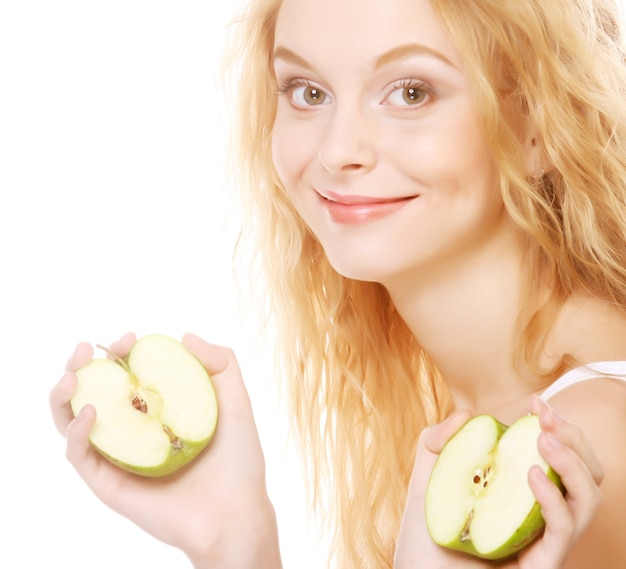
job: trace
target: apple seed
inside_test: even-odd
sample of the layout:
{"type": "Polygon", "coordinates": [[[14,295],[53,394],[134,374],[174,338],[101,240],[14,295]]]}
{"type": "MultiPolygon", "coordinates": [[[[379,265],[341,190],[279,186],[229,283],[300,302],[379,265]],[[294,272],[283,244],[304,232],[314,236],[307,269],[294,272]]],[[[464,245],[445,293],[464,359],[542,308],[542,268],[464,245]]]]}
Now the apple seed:
{"type": "Polygon", "coordinates": [[[486,488],[488,484],[488,476],[491,470],[490,465],[483,471],[477,470],[473,478],[473,483],[476,485],[482,485],[483,488],[486,488]]]}
{"type": "Polygon", "coordinates": [[[132,401],[132,403],[133,407],[143,413],[147,413],[147,405],[145,401],[140,398],[136,396],[132,401]]]}

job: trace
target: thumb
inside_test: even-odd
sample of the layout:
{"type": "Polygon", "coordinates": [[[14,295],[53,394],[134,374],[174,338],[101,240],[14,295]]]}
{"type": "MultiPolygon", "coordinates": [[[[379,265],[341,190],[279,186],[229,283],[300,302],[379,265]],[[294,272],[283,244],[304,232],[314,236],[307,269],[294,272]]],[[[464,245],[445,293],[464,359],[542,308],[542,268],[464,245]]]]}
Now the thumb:
{"type": "Polygon", "coordinates": [[[453,413],[441,423],[425,429],[423,433],[424,444],[429,451],[433,453],[439,454],[447,442],[472,416],[471,412],[467,410],[461,410],[453,413]]]}
{"type": "Polygon", "coordinates": [[[451,415],[441,423],[434,425],[423,430],[419,440],[413,474],[410,486],[410,493],[420,495],[426,488],[433,467],[444,445],[472,416],[469,411],[457,411],[451,415]]]}

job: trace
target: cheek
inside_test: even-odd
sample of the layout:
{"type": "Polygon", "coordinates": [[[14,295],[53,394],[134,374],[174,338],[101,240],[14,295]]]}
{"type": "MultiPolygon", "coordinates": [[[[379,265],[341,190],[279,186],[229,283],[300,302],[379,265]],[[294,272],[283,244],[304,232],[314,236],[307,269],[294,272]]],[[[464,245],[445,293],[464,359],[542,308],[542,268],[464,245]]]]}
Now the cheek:
{"type": "Polygon", "coordinates": [[[306,213],[311,209],[307,205],[307,193],[304,189],[307,167],[310,161],[309,156],[310,150],[301,132],[293,128],[283,128],[277,123],[272,134],[271,144],[272,156],[275,170],[281,182],[285,192],[285,196],[295,210],[298,216],[308,224],[311,222],[306,213]]]}
{"type": "Polygon", "coordinates": [[[302,132],[302,128],[297,128],[292,124],[287,124],[288,121],[282,121],[279,115],[275,123],[272,135],[272,156],[275,168],[283,184],[287,190],[291,192],[293,185],[302,174],[314,153],[310,141],[312,139],[302,132]]]}
{"type": "Polygon", "coordinates": [[[280,131],[275,128],[272,135],[271,144],[272,158],[275,170],[283,184],[286,185],[287,181],[286,179],[288,171],[287,165],[290,163],[289,158],[289,150],[284,141],[280,131]]]}
{"type": "Polygon", "coordinates": [[[396,157],[406,164],[440,176],[462,174],[465,170],[468,174],[475,168],[480,169],[489,161],[491,155],[484,136],[472,108],[462,100],[461,104],[455,100],[438,112],[422,120],[417,127],[409,124],[406,128],[397,131],[385,139],[388,148],[394,148],[396,157]]]}

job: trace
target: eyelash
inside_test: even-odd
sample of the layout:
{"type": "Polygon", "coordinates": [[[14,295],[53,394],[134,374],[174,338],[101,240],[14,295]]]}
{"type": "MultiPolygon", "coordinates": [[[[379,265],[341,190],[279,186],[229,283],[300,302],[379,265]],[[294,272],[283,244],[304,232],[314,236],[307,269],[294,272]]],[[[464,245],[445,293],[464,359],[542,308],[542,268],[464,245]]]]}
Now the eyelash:
{"type": "Polygon", "coordinates": [[[408,104],[403,106],[409,107],[413,106],[417,107],[429,102],[433,95],[432,87],[426,83],[422,81],[414,79],[405,79],[394,82],[392,91],[386,96],[385,101],[388,101],[394,93],[400,90],[413,89],[416,91],[424,94],[425,100],[412,105],[408,104]]]}
{"type": "MultiPolygon", "coordinates": [[[[328,98],[332,98],[325,90],[320,88],[309,80],[301,78],[292,78],[281,84],[277,90],[278,95],[289,95],[291,103],[301,108],[303,105],[298,104],[293,101],[293,92],[297,89],[303,87],[308,87],[319,90],[317,91],[323,96],[322,103],[328,98]]],[[[307,105],[313,107],[316,105],[307,105]]]]}
{"type": "Polygon", "coordinates": [[[302,86],[312,86],[312,84],[309,80],[298,78],[292,78],[284,82],[278,87],[277,92],[280,95],[289,94],[294,88],[302,86]]]}
{"type": "MultiPolygon", "coordinates": [[[[391,92],[386,96],[382,104],[387,105],[389,100],[393,94],[400,90],[413,89],[424,94],[425,100],[418,102],[414,105],[409,104],[397,106],[410,108],[413,107],[419,107],[429,102],[433,95],[432,87],[425,82],[410,78],[399,80],[393,83],[391,92]]],[[[309,80],[302,78],[291,78],[282,83],[277,90],[277,95],[292,95],[294,90],[301,87],[309,87],[318,90],[323,97],[322,102],[328,98],[333,99],[328,93],[309,80]]],[[[299,107],[304,106],[295,103],[291,97],[291,103],[299,107]]],[[[304,105],[313,107],[316,105],[304,105]]]]}

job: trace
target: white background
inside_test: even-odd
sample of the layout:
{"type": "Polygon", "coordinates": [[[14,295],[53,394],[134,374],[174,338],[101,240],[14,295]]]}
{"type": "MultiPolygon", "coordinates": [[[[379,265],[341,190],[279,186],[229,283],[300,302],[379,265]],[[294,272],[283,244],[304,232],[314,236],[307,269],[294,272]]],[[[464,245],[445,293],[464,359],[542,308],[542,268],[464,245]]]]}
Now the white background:
{"type": "Polygon", "coordinates": [[[48,409],[48,392],[62,374],[65,362],[78,340],[107,344],[130,329],[140,334],[159,332],[178,337],[187,330],[236,349],[252,399],[268,466],[268,488],[278,514],[285,567],[324,567],[308,528],[300,470],[286,437],[286,423],[278,401],[268,360],[239,306],[230,265],[235,227],[221,180],[226,119],[216,74],[223,48],[223,31],[234,12],[235,2],[140,0],[40,0],[6,0],[0,3],[0,307],[2,366],[0,373],[1,498],[0,567],[25,568],[52,566],[68,569],[181,568],[190,566],[181,552],[159,543],[104,507],[86,488],[64,458],[64,439],[54,430],[48,409]]]}
{"type": "Polygon", "coordinates": [[[0,4],[0,320],[0,429],[3,451],[0,456],[1,503],[0,565],[16,569],[58,565],[68,569],[183,568],[189,565],[181,553],[150,538],[100,504],[65,461],[63,439],[54,430],[47,407],[47,393],[61,375],[66,358],[79,340],[108,343],[129,329],[141,334],[159,332],[177,337],[190,330],[211,341],[232,346],[238,354],[252,399],[267,460],[269,490],[278,514],[285,567],[323,568],[323,552],[308,526],[299,466],[287,441],[284,413],[277,403],[271,366],[238,304],[231,269],[231,251],[235,228],[221,178],[225,122],[215,75],[223,44],[223,32],[234,11],[235,1],[53,0],[6,0],[0,4]]]}

